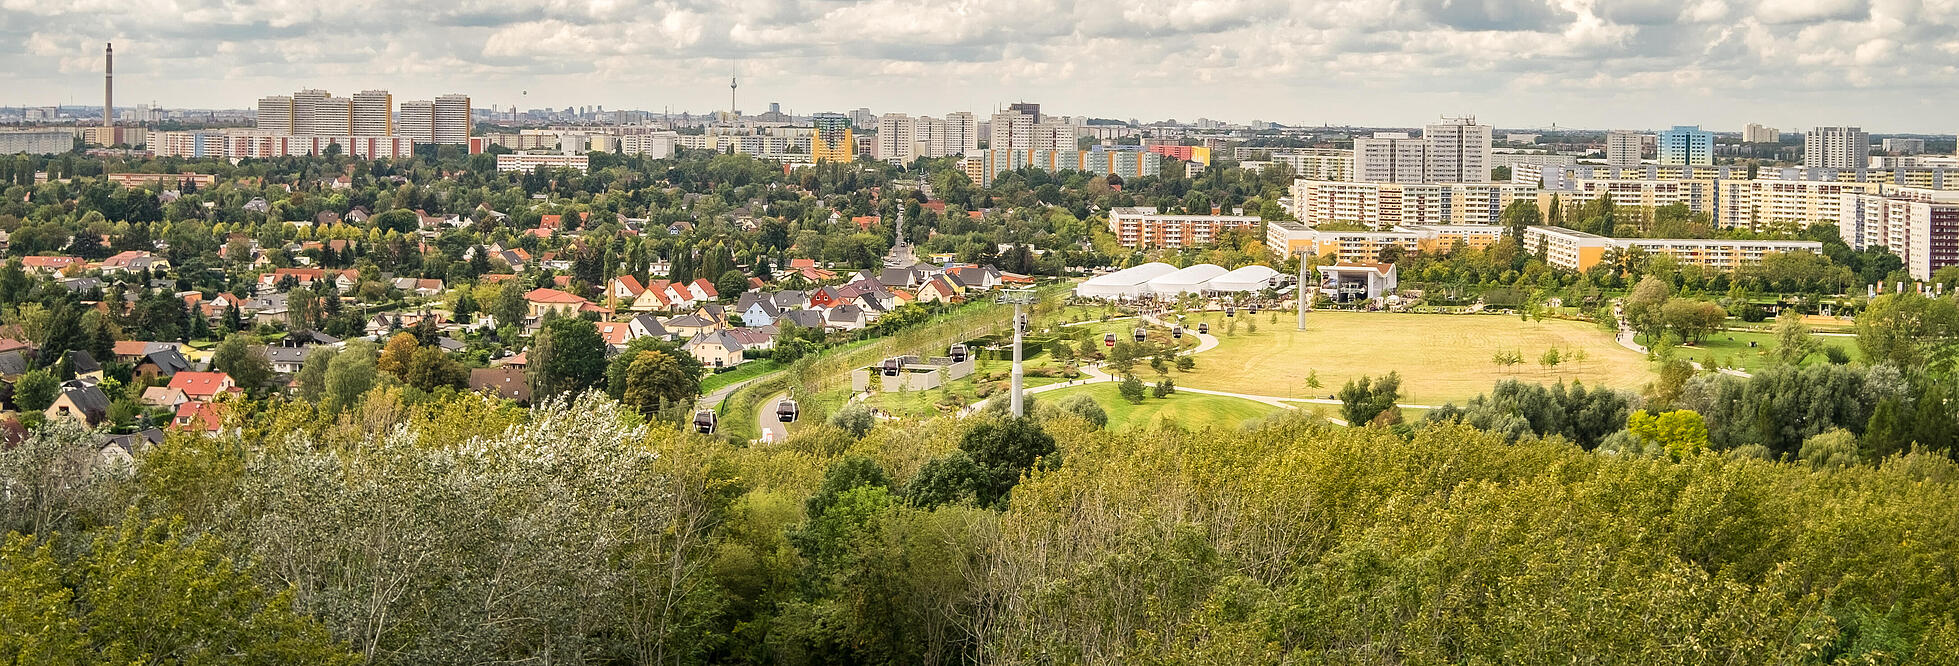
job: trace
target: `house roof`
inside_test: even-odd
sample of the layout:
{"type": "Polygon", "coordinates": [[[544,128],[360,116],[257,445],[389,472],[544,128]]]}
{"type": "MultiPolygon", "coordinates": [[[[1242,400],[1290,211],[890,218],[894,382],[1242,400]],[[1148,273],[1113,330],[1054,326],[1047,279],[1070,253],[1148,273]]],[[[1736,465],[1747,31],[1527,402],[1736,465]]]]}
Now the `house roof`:
{"type": "Polygon", "coordinates": [[[740,351],[744,349],[744,345],[726,330],[706,331],[698,333],[687,342],[683,348],[689,350],[704,344],[714,344],[730,351],[740,351]]]}
{"type": "Polygon", "coordinates": [[[12,376],[24,374],[28,369],[28,360],[23,350],[11,350],[4,352],[0,352],[0,376],[12,376]]]}
{"type": "Polygon", "coordinates": [[[70,366],[76,374],[86,374],[102,371],[101,366],[87,350],[71,350],[67,354],[70,366]]]}
{"type": "Polygon", "coordinates": [[[624,286],[629,294],[635,297],[644,292],[645,288],[640,283],[635,276],[629,275],[623,275],[613,278],[616,284],[624,286]]]}
{"type": "Polygon", "coordinates": [[[178,429],[207,432],[215,431],[221,428],[222,420],[218,406],[214,403],[199,401],[184,402],[178,406],[173,427],[178,429]]]}
{"type": "Polygon", "coordinates": [[[541,287],[525,293],[525,300],[530,302],[547,303],[584,303],[585,299],[572,294],[555,289],[541,287]]]}
{"type": "Polygon", "coordinates": [[[188,360],[174,347],[160,349],[156,349],[144,355],[144,361],[156,365],[162,374],[172,376],[188,371],[191,366],[188,360]]]}
{"type": "Polygon", "coordinates": [[[75,407],[83,412],[88,423],[92,425],[106,418],[110,403],[105,394],[96,386],[71,379],[61,385],[60,397],[66,397],[75,407]]]}
{"type": "Polygon", "coordinates": [[[193,396],[209,396],[225,390],[225,385],[230,383],[230,379],[225,372],[203,372],[181,371],[174,374],[168,385],[173,388],[178,388],[193,396]]]}
{"type": "Polygon", "coordinates": [[[530,401],[532,394],[525,371],[518,367],[503,367],[471,369],[468,384],[470,389],[493,394],[498,397],[525,403],[530,401]]]}

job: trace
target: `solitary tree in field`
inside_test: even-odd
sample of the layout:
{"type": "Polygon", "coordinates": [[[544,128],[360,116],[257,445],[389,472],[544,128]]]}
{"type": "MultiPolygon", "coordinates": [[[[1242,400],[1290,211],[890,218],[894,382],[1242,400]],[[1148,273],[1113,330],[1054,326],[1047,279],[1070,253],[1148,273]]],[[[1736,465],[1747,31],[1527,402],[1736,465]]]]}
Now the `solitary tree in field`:
{"type": "Polygon", "coordinates": [[[1539,362],[1545,369],[1550,370],[1555,369],[1563,360],[1559,352],[1555,347],[1547,350],[1539,357],[1539,362]]]}

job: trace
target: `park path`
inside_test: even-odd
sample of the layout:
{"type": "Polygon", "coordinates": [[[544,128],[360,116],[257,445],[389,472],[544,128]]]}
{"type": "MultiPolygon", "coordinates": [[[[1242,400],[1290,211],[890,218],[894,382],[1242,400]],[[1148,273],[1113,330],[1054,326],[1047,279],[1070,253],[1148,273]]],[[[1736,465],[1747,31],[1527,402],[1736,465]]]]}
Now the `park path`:
{"type": "Polygon", "coordinates": [[[788,436],[787,424],[780,421],[773,406],[789,396],[785,391],[767,397],[761,401],[757,414],[761,443],[772,443],[785,441],[788,436]]]}
{"type": "MultiPolygon", "coordinates": [[[[1622,321],[1619,332],[1615,337],[1621,346],[1644,355],[1650,353],[1648,348],[1636,342],[1635,334],[1622,321]]],[[[1741,370],[1729,368],[1722,368],[1717,371],[1723,374],[1743,378],[1751,378],[1752,374],[1741,370]]],[[[1704,366],[1696,361],[1688,360],[1689,364],[1698,372],[1705,370],[1704,366]]]]}

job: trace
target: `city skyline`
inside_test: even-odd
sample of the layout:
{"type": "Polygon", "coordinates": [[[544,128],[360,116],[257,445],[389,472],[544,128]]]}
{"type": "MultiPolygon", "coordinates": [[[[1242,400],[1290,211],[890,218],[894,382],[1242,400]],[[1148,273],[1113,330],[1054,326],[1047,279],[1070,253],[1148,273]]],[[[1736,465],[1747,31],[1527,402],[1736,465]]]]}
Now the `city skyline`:
{"type": "Polygon", "coordinates": [[[248,108],[265,92],[298,84],[338,90],[388,89],[402,99],[424,99],[458,89],[471,91],[478,107],[724,110],[730,66],[741,79],[739,106],[753,114],[775,100],[798,115],[859,108],[924,116],[958,108],[984,114],[1019,99],[1040,101],[1055,114],[1145,120],[1210,118],[1240,123],[1255,119],[1295,125],[1420,126],[1445,115],[1475,114],[1497,127],[1664,128],[1681,123],[1732,132],[1752,122],[1790,129],[1852,124],[1887,133],[1950,133],[1949,106],[1959,102],[1959,17],[1930,9],[1830,0],[1735,6],[1716,1],[1591,7],[1569,2],[1359,2],[1319,10],[1253,0],[1177,4],[1144,10],[1036,2],[979,2],[920,8],[878,0],[831,5],[789,0],[764,6],[671,2],[652,12],[625,6],[566,7],[530,2],[454,7],[412,3],[225,7],[170,2],[128,14],[11,3],[0,7],[0,50],[21,65],[8,72],[6,105],[87,104],[102,74],[101,44],[114,41],[119,52],[118,97],[180,108],[248,108]]]}

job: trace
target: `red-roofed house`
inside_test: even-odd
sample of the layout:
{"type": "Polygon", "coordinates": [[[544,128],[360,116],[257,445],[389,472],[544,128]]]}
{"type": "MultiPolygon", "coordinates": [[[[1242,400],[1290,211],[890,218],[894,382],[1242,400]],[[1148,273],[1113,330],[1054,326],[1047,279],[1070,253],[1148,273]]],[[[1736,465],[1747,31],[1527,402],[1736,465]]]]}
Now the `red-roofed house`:
{"type": "Polygon", "coordinates": [[[170,426],[175,430],[205,434],[214,434],[222,428],[222,416],[218,405],[210,402],[194,401],[180,404],[170,426]]]}
{"type": "Polygon", "coordinates": [[[698,301],[710,301],[719,298],[714,286],[709,280],[704,278],[697,279],[688,285],[693,300],[698,301]]]}
{"type": "Polygon", "coordinates": [[[525,294],[524,298],[529,307],[529,317],[541,317],[548,312],[555,312],[560,315],[574,315],[590,303],[584,298],[552,288],[537,288],[525,294]]]}
{"type": "Polygon", "coordinates": [[[225,372],[203,372],[186,371],[176,373],[168,384],[170,388],[181,390],[194,401],[207,401],[222,393],[231,392],[239,390],[235,382],[225,372]]]}
{"type": "Polygon", "coordinates": [[[598,322],[596,326],[600,337],[605,340],[607,344],[615,349],[624,349],[634,336],[630,326],[630,322],[598,322]]]}
{"type": "Polygon", "coordinates": [[[58,273],[72,266],[78,266],[87,263],[82,258],[70,256],[28,256],[22,258],[23,266],[25,270],[38,273],[58,273]]]}
{"type": "Polygon", "coordinates": [[[624,303],[631,304],[646,290],[633,275],[622,275],[614,278],[609,282],[606,288],[607,297],[624,303]]]}

